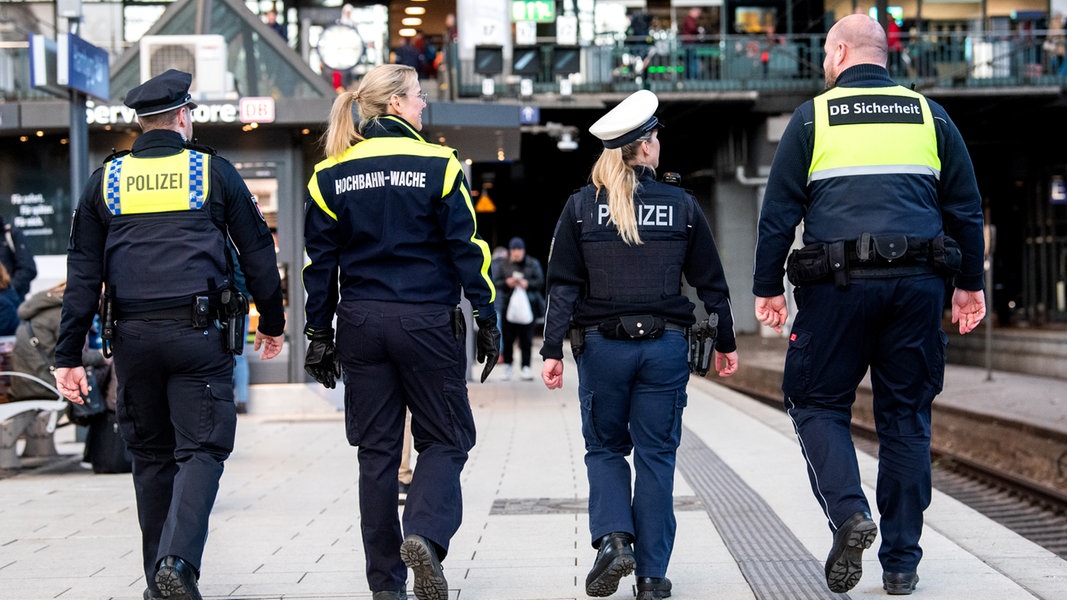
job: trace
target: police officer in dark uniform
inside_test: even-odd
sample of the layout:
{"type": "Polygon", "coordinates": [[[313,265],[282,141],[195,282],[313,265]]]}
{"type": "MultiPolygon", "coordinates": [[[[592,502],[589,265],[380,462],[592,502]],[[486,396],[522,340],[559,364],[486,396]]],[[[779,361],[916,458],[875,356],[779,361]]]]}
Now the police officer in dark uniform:
{"type": "Polygon", "coordinates": [[[253,197],[232,165],[209,148],[192,145],[191,74],[170,70],[129,91],[124,103],[136,111],[143,132],[129,152],[115,153],[91,176],[74,215],[67,260],[67,280],[56,358],[57,389],[76,403],[89,391],[81,361],[83,344],[105,289],[102,312],[105,350],[113,352],[118,384],[117,416],[120,430],[133,457],[133,476],[143,543],[144,570],[148,584],[144,598],[201,599],[197,586],[208,525],[225,460],[233,449],[236,421],[232,382],[235,352],[242,347],[245,304],[232,288],[232,272],[227,244],[232,240],[260,315],[254,346],[268,360],[281,351],[285,319],[272,235],[253,197]]]}
{"type": "Polygon", "coordinates": [[[694,304],[681,291],[682,276],[695,290],[713,322],[717,319],[716,369],[721,377],[735,373],[738,363],[728,288],[711,230],[702,211],[687,190],[654,179],[660,153],[656,95],[644,89],[631,95],[589,128],[606,147],[592,170],[592,183],[570,196],[558,221],[548,263],[548,306],[544,334],[542,379],[549,390],[562,387],[564,340],[570,328],[577,369],[589,484],[589,527],[596,558],[585,582],[588,596],[608,596],[615,592],[621,579],[636,569],[638,600],[656,600],[670,596],[672,583],[665,577],[677,528],[673,510],[674,473],[689,372],[687,336],[709,340],[710,323],[695,327],[694,304]],[[632,492],[628,456],[633,449],[636,475],[632,492]]]}
{"type": "Polygon", "coordinates": [[[303,270],[309,345],[304,368],[318,381],[331,389],[342,372],[345,386],[346,428],[349,443],[358,448],[361,525],[368,583],[375,600],[404,600],[408,565],[414,572],[414,592],[419,600],[447,600],[448,588],[441,564],[462,519],[460,475],[475,441],[475,427],[466,389],[466,326],[459,305],[461,290],[470,302],[478,325],[477,358],[484,363],[482,382],[495,365],[499,346],[489,248],[479,236],[468,186],[454,149],[427,142],[420,134],[425,101],[415,68],[392,64],[376,67],[364,76],[357,91],[342,93],[334,103],[325,140],[326,159],[314,167],[305,214],[305,248],[310,261],[303,270]],[[398,516],[398,481],[407,409],[411,414],[411,430],[418,456],[403,511],[403,537],[398,516]],[[358,105],[359,123],[353,121],[353,105],[358,105]],[[337,316],[336,348],[332,325],[337,316]]]}
{"type": "Polygon", "coordinates": [[[798,224],[803,220],[805,247],[789,255],[788,272],[798,309],[790,334],[783,379],[786,409],[794,421],[813,489],[835,536],[824,570],[830,591],[842,593],[856,585],[862,574],[862,551],[871,545],[878,531],[865,497],[850,432],[851,409],[857,386],[870,368],[879,448],[876,499],[881,516],[883,587],[891,594],[911,594],[917,582],[923,514],[931,495],[930,434],[931,403],[943,384],[946,338],[941,326],[947,278],[953,282],[952,319],[963,335],[978,325],[985,313],[983,289],[983,213],[973,170],[963,139],[942,107],[917,93],[893,83],[886,69],[887,35],[876,21],[858,13],[843,18],[829,30],[825,44],[826,91],[794,111],[773,161],[760,218],[753,287],[757,320],[780,332],[788,317],[784,294],[783,267],[798,224]]]}

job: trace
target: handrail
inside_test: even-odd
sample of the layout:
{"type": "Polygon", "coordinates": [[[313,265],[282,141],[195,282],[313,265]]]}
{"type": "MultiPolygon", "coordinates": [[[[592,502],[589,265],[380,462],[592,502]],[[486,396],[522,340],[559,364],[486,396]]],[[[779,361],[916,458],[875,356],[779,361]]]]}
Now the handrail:
{"type": "MultiPolygon", "coordinates": [[[[580,73],[570,76],[573,94],[627,93],[642,87],[661,92],[787,91],[807,94],[822,89],[823,34],[763,35],[712,35],[688,37],[661,30],[646,37],[629,37],[612,34],[597,35],[593,44],[580,48],[580,73]]],[[[1067,57],[1058,53],[1067,41],[1062,30],[1026,32],[909,32],[901,34],[901,51],[891,53],[889,67],[897,82],[919,88],[1016,88],[1022,86],[1061,88],[1067,83],[1067,57]]],[[[0,101],[28,101],[54,99],[47,93],[30,87],[28,44],[17,42],[0,44],[0,101]]],[[[456,60],[456,46],[445,48],[454,77],[449,77],[450,97],[478,98],[482,93],[482,75],[474,73],[473,59],[456,60]]],[[[562,77],[552,71],[553,41],[545,38],[539,46],[540,57],[538,73],[528,77],[534,94],[558,93],[562,77]]],[[[503,73],[492,76],[496,95],[519,97],[521,77],[512,74],[507,56],[503,73]]]]}
{"type": "Polygon", "coordinates": [[[10,418],[22,412],[33,410],[47,410],[52,411],[46,429],[49,433],[54,431],[57,423],[59,412],[66,410],[67,400],[53,385],[33,375],[18,371],[6,371],[0,370],[0,376],[16,376],[34,381],[56,395],[56,400],[21,400],[0,404],[0,422],[10,418]]]}

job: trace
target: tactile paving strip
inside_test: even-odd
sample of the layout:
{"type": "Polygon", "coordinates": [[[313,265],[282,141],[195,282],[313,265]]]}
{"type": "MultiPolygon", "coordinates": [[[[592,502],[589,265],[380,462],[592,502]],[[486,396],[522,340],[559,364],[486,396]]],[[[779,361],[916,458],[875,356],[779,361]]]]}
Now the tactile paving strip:
{"type": "MultiPolygon", "coordinates": [[[[495,500],[490,511],[490,515],[572,514],[588,512],[588,498],[582,498],[504,498],[495,500]]],[[[674,501],[674,511],[706,511],[700,500],[694,496],[675,496],[674,501]]]]}
{"type": "Polygon", "coordinates": [[[693,432],[685,428],[678,454],[677,467],[706,509],[725,544],[747,580],[756,598],[762,600],[841,600],[849,596],[830,592],[826,586],[823,563],[810,554],[757,492],[750,487],[710,448],[693,432]]]}

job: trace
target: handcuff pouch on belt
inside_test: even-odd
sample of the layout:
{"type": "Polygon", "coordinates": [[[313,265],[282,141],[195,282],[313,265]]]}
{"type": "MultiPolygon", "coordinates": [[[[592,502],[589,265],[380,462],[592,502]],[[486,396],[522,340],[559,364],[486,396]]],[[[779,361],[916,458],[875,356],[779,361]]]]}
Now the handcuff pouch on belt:
{"type": "Polygon", "coordinates": [[[616,340],[633,340],[656,339],[662,336],[665,329],[665,322],[662,318],[648,314],[643,315],[625,315],[602,322],[597,329],[606,338],[616,340]]]}
{"type": "Polygon", "coordinates": [[[234,289],[224,289],[221,294],[219,300],[219,321],[221,325],[225,350],[234,355],[242,355],[246,341],[245,318],[249,311],[249,304],[247,298],[241,293],[234,289]]]}
{"type": "Polygon", "coordinates": [[[962,256],[962,252],[958,242],[948,236],[942,235],[931,240],[931,261],[936,271],[943,276],[951,277],[961,272],[962,256]]]}
{"type": "Polygon", "coordinates": [[[713,314],[706,319],[691,328],[688,335],[689,347],[688,363],[690,372],[695,373],[704,378],[709,370],[717,336],[717,330],[718,314],[713,314]]]}

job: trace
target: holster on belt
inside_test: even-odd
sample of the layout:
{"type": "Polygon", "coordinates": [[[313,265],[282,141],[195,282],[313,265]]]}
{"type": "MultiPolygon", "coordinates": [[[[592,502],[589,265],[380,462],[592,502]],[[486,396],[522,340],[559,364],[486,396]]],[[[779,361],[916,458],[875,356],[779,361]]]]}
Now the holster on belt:
{"type": "Polygon", "coordinates": [[[572,324],[568,332],[573,356],[576,357],[580,355],[584,352],[585,338],[585,328],[572,324]]]}
{"type": "Polygon", "coordinates": [[[453,310],[452,317],[452,327],[454,338],[458,341],[463,340],[466,335],[466,320],[461,306],[457,305],[453,310]]]}
{"type": "Polygon", "coordinates": [[[106,288],[100,301],[100,320],[102,347],[102,353],[105,358],[112,358],[112,341],[114,337],[114,327],[113,304],[112,299],[106,288]]]}
{"type": "Polygon", "coordinates": [[[709,369],[717,336],[717,330],[718,314],[712,314],[706,319],[691,328],[689,332],[689,353],[688,360],[690,373],[696,373],[702,377],[706,375],[709,369]]]}
{"type": "Polygon", "coordinates": [[[220,295],[219,316],[219,321],[222,327],[224,346],[225,350],[234,355],[243,355],[246,334],[245,327],[245,317],[249,311],[249,304],[247,298],[236,289],[224,289],[220,295]]]}

